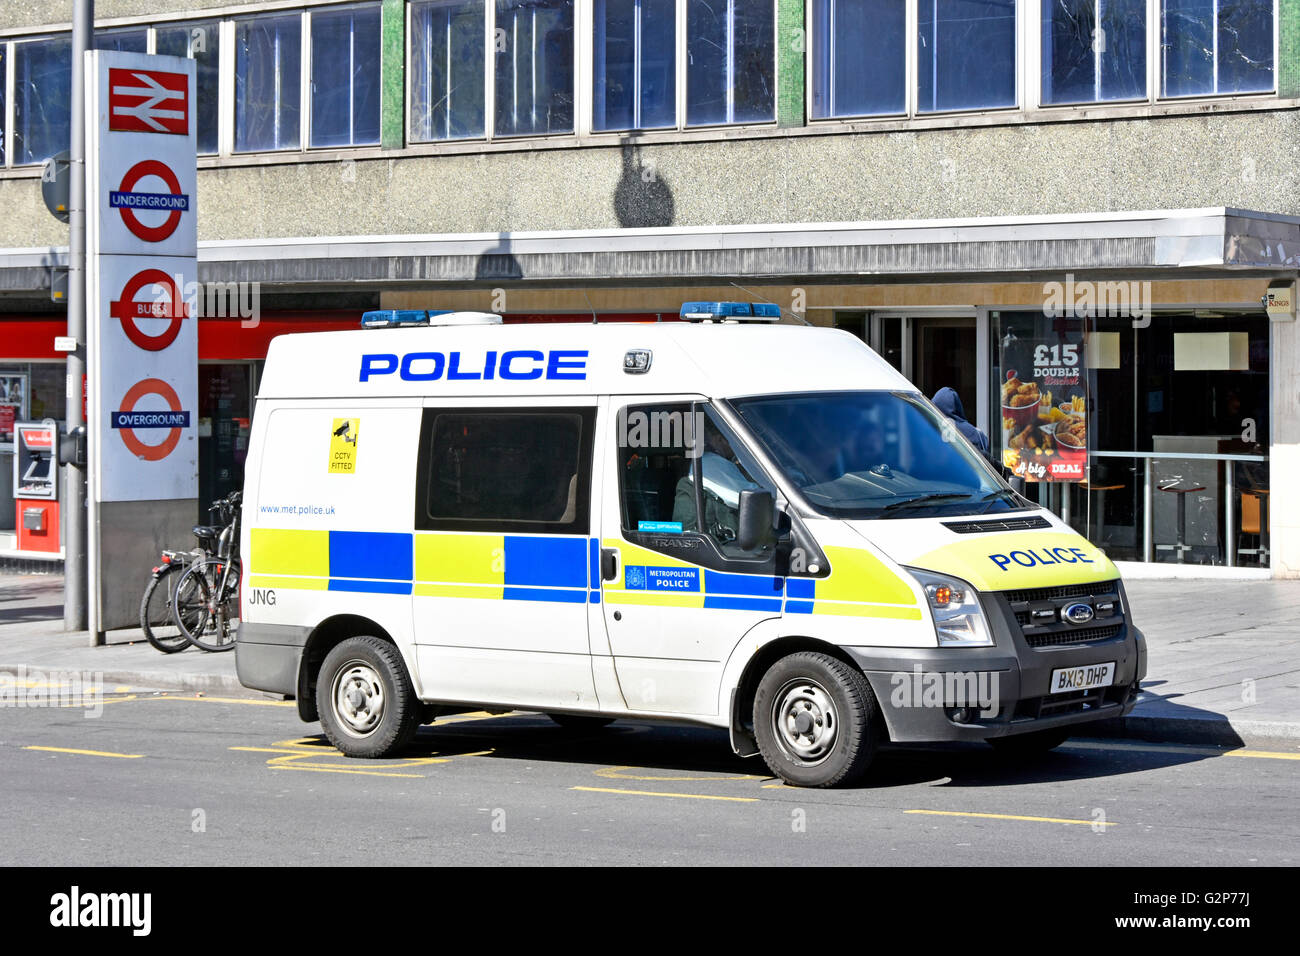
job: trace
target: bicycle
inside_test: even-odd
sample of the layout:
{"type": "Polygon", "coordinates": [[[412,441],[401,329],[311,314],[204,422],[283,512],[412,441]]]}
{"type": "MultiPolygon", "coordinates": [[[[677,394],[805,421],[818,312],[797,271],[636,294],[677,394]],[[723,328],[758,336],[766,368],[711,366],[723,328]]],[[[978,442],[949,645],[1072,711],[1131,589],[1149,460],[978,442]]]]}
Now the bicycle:
{"type": "Polygon", "coordinates": [[[221,652],[233,650],[236,638],[240,579],[242,570],[239,558],[239,521],[242,496],[241,492],[232,492],[224,501],[229,522],[221,532],[214,552],[190,564],[180,576],[172,601],[172,617],[190,643],[206,651],[221,652]]]}
{"type": "MultiPolygon", "coordinates": [[[[176,653],[191,645],[191,640],[175,620],[173,608],[175,598],[181,578],[188,567],[203,560],[217,549],[222,526],[200,525],[192,528],[199,545],[192,551],[166,550],[162,552],[159,564],[151,568],[151,578],[143,594],[140,609],[140,624],[147,641],[156,649],[163,653],[176,653]]],[[[209,513],[217,512],[221,525],[228,524],[229,506],[226,499],[220,499],[209,508],[209,513]]]]}

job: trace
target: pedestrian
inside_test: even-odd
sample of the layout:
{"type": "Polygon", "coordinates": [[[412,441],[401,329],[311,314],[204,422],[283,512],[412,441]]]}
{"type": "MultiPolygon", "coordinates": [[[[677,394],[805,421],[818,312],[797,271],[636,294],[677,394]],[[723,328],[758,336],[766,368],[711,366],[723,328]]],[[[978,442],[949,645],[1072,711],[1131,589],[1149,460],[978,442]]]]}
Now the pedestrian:
{"type": "Polygon", "coordinates": [[[990,444],[986,434],[966,419],[962,402],[956,391],[948,386],[937,391],[932,400],[933,404],[953,423],[958,431],[986,458],[990,455],[990,444]]]}

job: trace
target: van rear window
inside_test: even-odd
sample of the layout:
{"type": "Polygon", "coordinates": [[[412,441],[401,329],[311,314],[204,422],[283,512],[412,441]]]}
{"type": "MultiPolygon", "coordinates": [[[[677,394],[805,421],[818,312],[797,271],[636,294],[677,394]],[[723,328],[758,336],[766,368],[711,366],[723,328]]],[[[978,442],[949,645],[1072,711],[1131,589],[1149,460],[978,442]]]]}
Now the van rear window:
{"type": "Polygon", "coordinates": [[[426,409],[419,465],[423,486],[417,505],[417,527],[427,530],[529,531],[553,533],[587,533],[593,408],[551,408],[545,409],[426,409]]]}

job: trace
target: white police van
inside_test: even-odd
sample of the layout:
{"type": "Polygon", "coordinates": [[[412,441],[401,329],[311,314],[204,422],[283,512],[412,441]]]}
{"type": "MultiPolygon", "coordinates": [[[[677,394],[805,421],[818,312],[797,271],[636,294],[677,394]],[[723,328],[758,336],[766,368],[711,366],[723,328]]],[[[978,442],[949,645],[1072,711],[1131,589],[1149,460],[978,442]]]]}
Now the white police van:
{"type": "Polygon", "coordinates": [[[681,323],[506,326],[487,314],[368,313],[361,330],[281,336],[273,341],[262,379],[246,468],[243,535],[244,577],[236,662],[243,685],[296,698],[302,720],[320,720],[329,741],[350,757],[384,757],[404,747],[422,721],[470,709],[541,711],[565,727],[595,728],[618,718],[671,720],[727,728],[737,754],[759,755],[790,784],[831,787],[861,775],[881,742],[981,740],[1024,752],[1054,747],[1083,725],[1130,712],[1145,672],[1145,651],[1113,563],[1058,518],[1017,495],[905,378],[847,332],[781,324],[775,306],[688,302],[681,323]]]}

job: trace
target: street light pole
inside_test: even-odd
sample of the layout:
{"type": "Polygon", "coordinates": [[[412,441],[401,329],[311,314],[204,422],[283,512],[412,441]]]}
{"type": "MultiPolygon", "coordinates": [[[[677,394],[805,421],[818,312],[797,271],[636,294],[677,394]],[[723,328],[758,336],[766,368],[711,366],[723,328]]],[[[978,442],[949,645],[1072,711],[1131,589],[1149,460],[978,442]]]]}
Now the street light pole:
{"type": "MultiPolygon", "coordinates": [[[[85,425],[83,410],[83,382],[87,360],[86,285],[86,192],[84,52],[90,48],[93,34],[94,0],[74,0],[73,9],[71,77],[69,218],[70,228],[69,251],[67,333],[77,347],[67,357],[66,408],[66,428],[70,434],[85,425]]],[[[64,612],[65,630],[84,631],[88,622],[86,473],[74,464],[64,464],[65,503],[65,581],[64,612]]],[[[92,633],[89,640],[92,646],[98,643],[98,635],[92,633]]]]}

